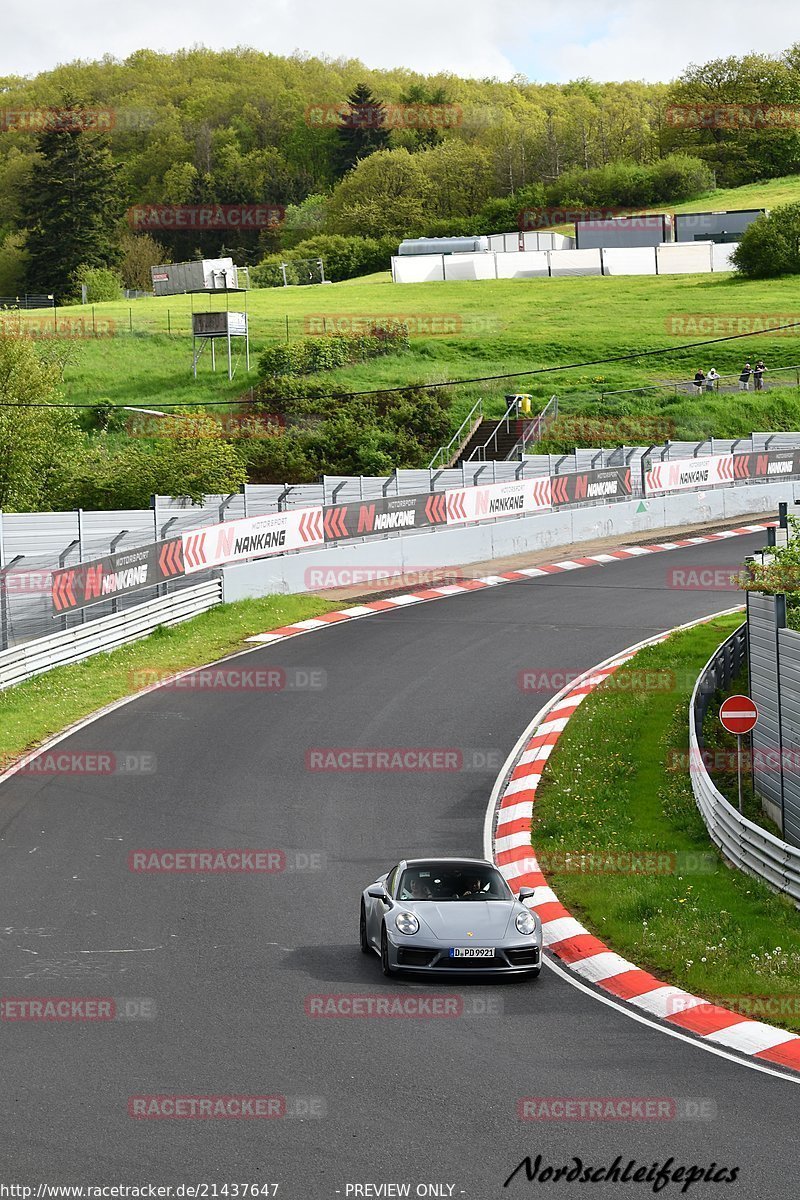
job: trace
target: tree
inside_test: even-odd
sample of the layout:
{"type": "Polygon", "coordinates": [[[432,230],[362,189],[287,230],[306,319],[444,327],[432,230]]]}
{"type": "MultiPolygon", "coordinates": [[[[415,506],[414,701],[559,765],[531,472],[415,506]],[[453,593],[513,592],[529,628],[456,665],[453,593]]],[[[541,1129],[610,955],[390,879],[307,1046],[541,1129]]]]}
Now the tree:
{"type": "Polygon", "coordinates": [[[0,296],[18,296],[24,289],[24,283],[26,267],[26,257],[24,245],[24,233],[8,233],[5,238],[0,241],[0,296]]]}
{"type": "Polygon", "coordinates": [[[416,231],[427,214],[432,187],[417,155],[412,155],[406,148],[390,151],[378,151],[360,162],[336,187],[329,203],[328,226],[332,232],[377,237],[390,234],[401,237],[416,231]]]}
{"type": "Polygon", "coordinates": [[[198,503],[205,494],[227,494],[238,491],[247,478],[243,462],[233,445],[220,437],[220,426],[213,418],[194,414],[187,422],[186,436],[171,422],[170,429],[178,434],[151,441],[130,439],[117,446],[102,437],[95,439],[87,450],[65,462],[53,483],[52,493],[58,507],[69,508],[81,507],[94,509],[147,507],[151,495],[160,494],[188,498],[198,503]]]}
{"type": "Polygon", "coordinates": [[[475,215],[492,195],[493,168],[490,154],[485,149],[450,138],[437,146],[418,155],[417,159],[431,185],[431,212],[440,217],[467,216],[475,215]]]}
{"type": "Polygon", "coordinates": [[[770,278],[790,274],[800,274],[800,202],[779,207],[766,216],[761,216],[746,229],[731,259],[738,273],[748,278],[770,278]]]}
{"type": "MultiPolygon", "coordinates": [[[[27,232],[27,286],[29,291],[51,293],[62,300],[71,293],[76,270],[84,264],[90,267],[108,267],[118,260],[118,222],[124,206],[117,184],[118,167],[113,163],[106,135],[67,128],[51,128],[38,138],[38,159],[32,172],[29,187],[23,198],[23,219],[27,232]]],[[[65,105],[74,110],[76,106],[66,98],[65,105]]]]}
{"type": "Polygon", "coordinates": [[[385,127],[386,115],[384,104],[374,96],[370,88],[362,83],[357,85],[348,97],[345,112],[337,129],[338,137],[337,165],[339,174],[343,175],[354,167],[361,160],[374,153],[387,147],[390,133],[385,127]]]}
{"type": "Polygon", "coordinates": [[[442,128],[434,122],[437,110],[443,111],[453,104],[447,94],[446,88],[440,85],[432,88],[423,83],[412,83],[400,95],[400,104],[415,109],[419,119],[417,124],[405,130],[400,141],[410,149],[429,149],[439,144],[443,139],[442,128]],[[425,121],[430,116],[430,125],[425,121]]]}
{"type": "Polygon", "coordinates": [[[38,407],[44,404],[61,402],[57,366],[40,361],[34,342],[30,338],[0,335],[0,509],[31,510],[48,507],[50,483],[65,457],[79,445],[82,433],[72,409],[38,407]]]}
{"type": "Polygon", "coordinates": [[[152,291],[151,267],[172,262],[169,251],[159,242],[148,234],[135,235],[126,231],[121,240],[122,258],[120,269],[124,284],[128,289],[148,292],[152,291]]]}

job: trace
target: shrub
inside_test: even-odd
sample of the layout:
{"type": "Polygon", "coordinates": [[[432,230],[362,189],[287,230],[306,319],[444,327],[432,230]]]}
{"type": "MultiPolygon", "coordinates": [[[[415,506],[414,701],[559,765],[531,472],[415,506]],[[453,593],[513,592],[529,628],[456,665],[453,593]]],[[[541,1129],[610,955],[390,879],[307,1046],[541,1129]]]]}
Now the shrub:
{"type": "Polygon", "coordinates": [[[745,231],[731,258],[738,273],[747,278],[771,278],[791,274],[800,274],[800,203],[778,207],[767,216],[760,216],[745,231]]]}
{"type": "Polygon", "coordinates": [[[675,154],[646,166],[626,161],[619,161],[588,170],[573,170],[565,172],[547,190],[547,203],[564,207],[567,201],[573,206],[577,197],[579,204],[592,207],[613,206],[632,208],[654,204],[672,203],[693,198],[714,187],[714,175],[701,160],[685,154],[675,154]]]}
{"type": "Polygon", "coordinates": [[[267,348],[260,357],[258,365],[260,374],[267,377],[300,375],[331,370],[409,348],[407,326],[393,322],[384,326],[374,325],[365,333],[344,333],[307,338],[267,348]]]}
{"type": "Polygon", "coordinates": [[[85,265],[78,268],[74,277],[76,297],[81,297],[81,285],[85,285],[87,290],[86,303],[96,303],[119,300],[123,298],[121,277],[117,272],[108,268],[90,267],[85,265]]]}
{"type": "Polygon", "coordinates": [[[306,281],[301,271],[302,260],[323,259],[326,280],[335,282],[388,269],[390,256],[397,251],[398,241],[393,237],[371,238],[330,234],[321,234],[300,242],[290,250],[266,256],[251,272],[252,283],[259,287],[283,286],[284,281],[280,263],[285,263],[287,284],[298,284],[306,281]]]}

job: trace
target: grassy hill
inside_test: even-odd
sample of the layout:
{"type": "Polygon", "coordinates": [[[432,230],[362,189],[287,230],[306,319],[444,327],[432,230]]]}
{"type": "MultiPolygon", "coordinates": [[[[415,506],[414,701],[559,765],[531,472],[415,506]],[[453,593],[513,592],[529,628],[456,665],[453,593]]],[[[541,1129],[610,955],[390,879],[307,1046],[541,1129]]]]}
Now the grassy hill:
{"type": "MultiPolygon", "coordinates": [[[[686,319],[705,317],[785,316],[800,312],[795,281],[743,282],[723,274],[698,276],[602,277],[393,285],[387,275],[339,284],[251,291],[248,296],[254,364],[260,349],[282,338],[305,336],[325,317],[328,328],[344,321],[392,317],[410,322],[411,351],[327,374],[331,390],[353,390],[520,372],[631,354],[630,361],[576,370],[555,369],[546,375],[458,388],[461,400],[524,389],[543,399],[554,393],[595,397],[600,393],[692,376],[698,365],[725,373],[737,370],[746,357],[763,356],[772,368],[800,363],[800,339],[795,335],[764,334],[693,351],[677,348],[705,339],[684,331],[695,328],[686,319]],[[428,321],[453,330],[443,335],[415,332],[428,321]],[[636,354],[659,347],[668,349],[664,356],[645,358],[636,354]]],[[[65,389],[70,399],[87,404],[107,398],[116,404],[158,405],[160,400],[202,405],[210,400],[239,397],[257,375],[246,376],[239,343],[236,378],[230,384],[219,362],[216,376],[211,374],[208,350],[200,360],[196,383],[191,377],[190,296],[94,306],[99,331],[114,323],[115,335],[74,340],[74,359],[65,369],[65,389]],[[171,334],[166,334],[168,310],[171,334]]],[[[58,320],[83,321],[91,329],[91,313],[76,307],[57,312],[58,320]]]]}
{"type": "MultiPolygon", "coordinates": [[[[349,322],[395,318],[410,323],[411,351],[328,373],[324,378],[332,390],[357,390],[521,372],[506,381],[466,384],[454,389],[456,418],[482,395],[492,410],[502,410],[504,394],[524,389],[543,401],[556,392],[569,407],[600,414],[658,413],[666,407],[683,436],[736,435],[757,428],[800,427],[800,402],[795,392],[784,388],[765,395],[678,400],[669,395],[596,399],[600,394],[692,376],[698,367],[737,372],[745,359],[763,356],[771,368],[800,364],[800,333],[752,335],[713,347],[691,348],[715,333],[699,334],[692,318],[800,319],[796,280],[746,282],[729,275],[576,278],[393,285],[388,272],[342,283],[280,289],[257,289],[230,300],[231,309],[246,303],[251,319],[252,371],[246,375],[242,343],[234,343],[236,374],[231,384],[220,360],[213,376],[208,349],[200,359],[196,383],[191,376],[191,310],[222,306],[203,297],[155,298],[57,310],[55,320],[90,336],[74,337],[64,377],[66,395],[78,404],[101,402],[152,407],[168,402],[195,405],[243,396],[258,377],[255,367],[260,349],[277,341],[297,338],[349,322]],[[566,370],[571,364],[631,354],[629,361],[566,370]],[[548,374],[525,378],[524,371],[548,367],[548,374]],[[644,358],[644,351],[665,347],[664,355],[644,358]],[[93,322],[100,336],[91,336],[93,322]]],[[[800,176],[715,193],[682,208],[772,206],[800,196],[800,176]]],[[[5,328],[39,326],[48,332],[53,314],[7,314],[5,328]]]]}

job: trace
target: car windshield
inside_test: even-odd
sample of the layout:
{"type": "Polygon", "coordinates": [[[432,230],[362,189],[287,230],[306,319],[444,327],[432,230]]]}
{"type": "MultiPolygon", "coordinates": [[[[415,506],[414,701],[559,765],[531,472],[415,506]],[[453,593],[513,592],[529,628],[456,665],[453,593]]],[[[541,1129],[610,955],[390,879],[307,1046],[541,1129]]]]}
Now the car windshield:
{"type": "Polygon", "coordinates": [[[407,868],[403,873],[398,891],[398,898],[402,900],[424,901],[507,900],[511,898],[511,894],[501,874],[493,867],[467,864],[420,864],[407,868]]]}

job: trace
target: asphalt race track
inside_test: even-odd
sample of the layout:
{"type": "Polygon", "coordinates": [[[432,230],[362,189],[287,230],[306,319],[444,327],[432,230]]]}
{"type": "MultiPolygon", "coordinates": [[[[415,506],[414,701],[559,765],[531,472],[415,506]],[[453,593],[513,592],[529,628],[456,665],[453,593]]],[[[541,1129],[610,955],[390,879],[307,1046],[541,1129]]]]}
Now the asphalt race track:
{"type": "MultiPolygon", "coordinates": [[[[357,907],[361,888],[405,854],[481,854],[484,811],[496,771],[546,695],[525,695],[516,684],[520,670],[579,671],[656,632],[736,603],[732,591],[671,590],[667,573],[677,566],[733,567],[765,539],[754,535],[503,586],[323,629],[237,659],[239,667],[304,667],[326,672],[325,690],[306,692],[165,689],[142,697],[77,732],[59,749],[151,753],[154,774],[14,777],[0,787],[0,937],[3,996],[147,998],[156,1008],[149,1020],[2,1023],[2,1159],[6,1176],[22,1183],[281,1184],[277,1196],[301,1200],[394,1193],[346,1190],[354,1184],[439,1184],[433,1196],[652,1196],[653,1184],[528,1182],[522,1170],[505,1190],[502,1184],[527,1153],[548,1165],[608,1166],[616,1159],[740,1169],[736,1183],[697,1183],[688,1196],[783,1197],[794,1193],[800,1158],[794,1127],[800,1095],[797,1083],[750,1069],[635,1021],[545,970],[537,983],[395,983],[357,949],[357,907]],[[322,855],[315,868],[267,874],[140,874],[128,869],[130,851],[167,848],[282,848],[288,857],[322,855]],[[525,1097],[654,1097],[706,1101],[704,1119],[520,1122],[516,1102],[525,1097]],[[307,750],[352,746],[456,748],[474,752],[473,769],[419,773],[315,772],[306,769],[307,750]],[[128,1115],[128,1097],[155,1094],[285,1096],[287,1115],[271,1120],[135,1120],[128,1115]],[[305,998],[322,994],[415,994],[460,995],[471,1014],[433,1019],[308,1017],[305,998]]],[[[682,1194],[679,1181],[659,1192],[664,1198],[682,1194]]]]}

